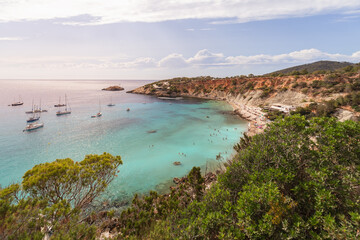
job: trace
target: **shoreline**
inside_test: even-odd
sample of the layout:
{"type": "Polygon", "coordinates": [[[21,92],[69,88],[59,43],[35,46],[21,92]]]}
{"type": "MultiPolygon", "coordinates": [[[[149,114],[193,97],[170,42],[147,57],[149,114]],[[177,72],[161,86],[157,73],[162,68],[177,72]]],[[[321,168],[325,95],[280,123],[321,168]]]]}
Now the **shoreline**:
{"type": "Polygon", "coordinates": [[[251,106],[238,104],[234,101],[225,100],[228,104],[232,106],[234,113],[235,113],[241,118],[247,121],[248,121],[248,126],[247,131],[243,132],[245,133],[249,136],[253,136],[257,134],[262,133],[266,127],[267,123],[269,122],[265,117],[265,113],[261,111],[262,110],[258,107],[251,106]]]}

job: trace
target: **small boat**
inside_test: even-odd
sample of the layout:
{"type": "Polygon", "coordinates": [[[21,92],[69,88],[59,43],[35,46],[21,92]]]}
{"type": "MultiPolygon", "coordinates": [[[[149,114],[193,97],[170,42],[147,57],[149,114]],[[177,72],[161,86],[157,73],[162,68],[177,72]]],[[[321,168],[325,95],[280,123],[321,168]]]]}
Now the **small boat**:
{"type": "Polygon", "coordinates": [[[91,118],[101,117],[102,115],[101,111],[100,113],[99,111],[96,115],[92,115],[91,118]]]}
{"type": "Polygon", "coordinates": [[[181,100],[184,98],[182,97],[158,97],[159,99],[168,100],[181,100]]]}
{"type": "Polygon", "coordinates": [[[31,111],[27,111],[24,113],[29,114],[34,114],[35,113],[34,108],[34,100],[32,100],[32,110],[31,111]]]}
{"type": "Polygon", "coordinates": [[[128,107],[126,111],[130,111],[130,107],[129,109],[128,107]]]}
{"type": "Polygon", "coordinates": [[[114,106],[116,105],[112,103],[112,98],[111,96],[111,100],[109,104],[106,105],[110,107],[114,106]]]}
{"type": "Polygon", "coordinates": [[[11,106],[18,106],[23,105],[23,102],[14,102],[16,103],[12,103],[11,106]]]}
{"type": "Polygon", "coordinates": [[[17,102],[16,103],[14,99],[14,103],[11,104],[11,106],[19,106],[24,104],[22,100],[21,101],[21,97],[19,97],[19,101],[17,102]]]}
{"type": "Polygon", "coordinates": [[[39,113],[44,112],[49,112],[47,110],[37,109],[33,110],[24,112],[27,114],[39,113]]]}
{"type": "Polygon", "coordinates": [[[54,105],[54,107],[65,107],[66,105],[66,103],[64,104],[61,103],[61,97],[59,97],[59,103],[54,105]]]}
{"type": "Polygon", "coordinates": [[[100,100],[99,103],[99,111],[96,115],[92,115],[91,118],[100,117],[102,116],[101,109],[100,100]]]}
{"type": "Polygon", "coordinates": [[[69,114],[71,114],[71,111],[70,111],[66,109],[63,111],[57,111],[56,114],[58,116],[69,114]]]}
{"type": "Polygon", "coordinates": [[[71,114],[71,110],[69,106],[69,110],[67,107],[68,103],[67,105],[67,97],[65,94],[65,105],[64,103],[65,108],[64,110],[60,110],[56,112],[56,115],[59,116],[64,115],[71,114]]]}
{"type": "Polygon", "coordinates": [[[31,131],[36,129],[41,128],[44,126],[44,123],[31,123],[27,125],[23,131],[23,132],[27,131],[31,131]]]}
{"type": "Polygon", "coordinates": [[[40,98],[40,103],[37,109],[36,107],[34,110],[35,113],[47,112],[47,110],[43,110],[41,106],[41,100],[40,98]]]}
{"type": "Polygon", "coordinates": [[[40,116],[34,116],[30,117],[28,120],[27,118],[27,122],[34,122],[39,120],[40,118],[40,116]]]}
{"type": "Polygon", "coordinates": [[[62,107],[66,106],[66,104],[62,104],[58,103],[60,104],[55,104],[54,107],[62,107]]]}
{"type": "Polygon", "coordinates": [[[34,100],[32,103],[32,109],[33,110],[29,111],[24,112],[27,114],[31,114],[44,112],[48,112],[48,111],[41,108],[41,101],[40,99],[40,104],[39,106],[35,105],[34,104],[34,100]]]}

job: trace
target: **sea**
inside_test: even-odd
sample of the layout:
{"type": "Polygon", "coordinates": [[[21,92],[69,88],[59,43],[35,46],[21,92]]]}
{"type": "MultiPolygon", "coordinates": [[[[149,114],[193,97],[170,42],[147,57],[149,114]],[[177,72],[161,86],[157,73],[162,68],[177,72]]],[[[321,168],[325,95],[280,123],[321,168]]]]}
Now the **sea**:
{"type": "Polygon", "coordinates": [[[135,194],[145,194],[151,190],[166,192],[171,184],[174,177],[183,177],[195,166],[201,167],[203,173],[216,169],[234,154],[233,145],[238,142],[248,123],[232,113],[232,107],[225,102],[192,98],[186,98],[174,100],[162,99],[153,96],[125,93],[127,91],[154,81],[113,80],[0,80],[0,184],[3,188],[10,184],[21,182],[25,172],[38,164],[65,158],[81,161],[88,154],[101,154],[105,152],[121,156],[123,163],[119,168],[119,174],[108,187],[103,197],[113,201],[124,201],[131,198],[135,194]],[[33,103],[48,111],[41,114],[40,121],[45,127],[29,132],[22,132],[26,125],[26,119],[32,116],[24,112],[31,110],[33,103]],[[54,105],[65,100],[65,94],[72,113],[67,115],[55,116],[58,109],[54,105]],[[120,85],[126,89],[120,92],[102,91],[101,89],[113,85],[120,85]],[[20,100],[25,103],[21,106],[9,106],[12,102],[20,100]],[[90,118],[99,111],[103,112],[101,117],[90,118]],[[174,165],[175,160],[181,162],[179,166],[174,165]],[[111,107],[107,106],[110,102],[116,105],[111,107]]]}

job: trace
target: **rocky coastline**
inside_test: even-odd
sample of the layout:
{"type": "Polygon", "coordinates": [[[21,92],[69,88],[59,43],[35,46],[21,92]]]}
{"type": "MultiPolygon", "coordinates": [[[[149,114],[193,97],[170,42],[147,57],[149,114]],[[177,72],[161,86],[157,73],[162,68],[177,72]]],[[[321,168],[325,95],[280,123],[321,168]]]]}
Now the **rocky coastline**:
{"type": "MultiPolygon", "coordinates": [[[[326,81],[326,75],[312,75],[308,76],[263,77],[243,78],[233,78],[215,79],[208,77],[201,77],[193,79],[182,78],[158,81],[135,89],[127,92],[138,94],[152,95],[161,98],[172,98],[187,97],[216,100],[225,101],[232,106],[234,113],[238,115],[245,120],[249,121],[247,134],[250,136],[263,132],[269,120],[266,118],[266,114],[262,110],[262,106],[270,106],[273,104],[280,104],[291,105],[295,107],[305,107],[313,103],[318,103],[335,99],[346,95],[345,92],[325,94],[319,94],[319,90],[305,91],[297,86],[311,86],[319,82],[326,81]]],[[[334,115],[339,121],[343,121],[353,119],[358,119],[360,115],[352,110],[345,107],[337,109],[334,115]]],[[[350,78],[360,77],[360,75],[356,75],[350,78]]]]}

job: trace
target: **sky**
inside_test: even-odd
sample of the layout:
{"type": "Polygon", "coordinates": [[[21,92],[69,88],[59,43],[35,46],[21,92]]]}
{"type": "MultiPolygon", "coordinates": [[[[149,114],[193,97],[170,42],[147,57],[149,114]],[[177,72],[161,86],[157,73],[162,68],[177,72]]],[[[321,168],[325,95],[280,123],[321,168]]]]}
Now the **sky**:
{"type": "Polygon", "coordinates": [[[258,75],[301,64],[322,60],[360,62],[360,0],[159,0],[108,0],[104,1],[86,0],[0,0],[0,79],[132,79],[153,80],[180,77],[210,76],[219,77],[253,74],[258,75]]]}

